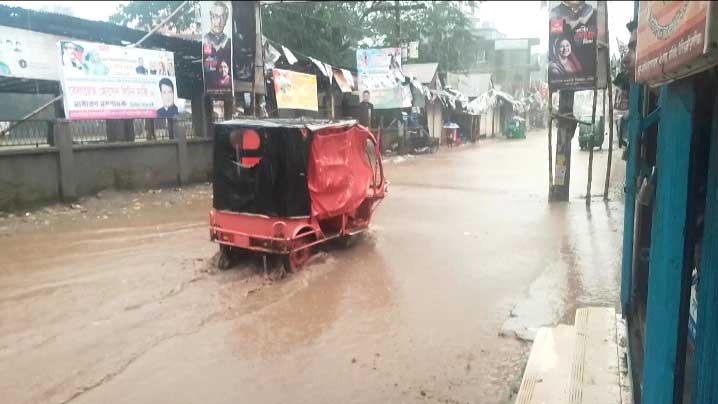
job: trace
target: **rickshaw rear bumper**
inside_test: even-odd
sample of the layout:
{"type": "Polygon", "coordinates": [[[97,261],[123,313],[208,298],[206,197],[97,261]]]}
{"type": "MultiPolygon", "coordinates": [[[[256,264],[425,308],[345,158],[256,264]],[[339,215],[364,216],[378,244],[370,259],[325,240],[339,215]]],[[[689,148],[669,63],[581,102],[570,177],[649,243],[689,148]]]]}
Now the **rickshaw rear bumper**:
{"type": "Polygon", "coordinates": [[[277,218],[259,215],[212,210],[209,215],[210,227],[210,240],[220,244],[243,249],[274,254],[287,254],[296,250],[309,247],[320,242],[323,238],[318,226],[312,222],[309,217],[295,218],[277,218]],[[297,243],[297,240],[311,239],[310,243],[297,243]]]}

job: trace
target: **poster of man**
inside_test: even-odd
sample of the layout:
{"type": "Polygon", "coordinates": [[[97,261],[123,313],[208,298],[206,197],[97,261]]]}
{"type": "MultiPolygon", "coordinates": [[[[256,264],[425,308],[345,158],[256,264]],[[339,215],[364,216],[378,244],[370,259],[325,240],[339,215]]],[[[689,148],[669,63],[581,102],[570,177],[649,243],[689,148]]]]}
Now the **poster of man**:
{"type": "Polygon", "coordinates": [[[177,107],[175,104],[175,94],[174,83],[170,79],[165,77],[160,80],[158,85],[161,93],[162,106],[157,111],[157,118],[167,118],[172,119],[177,117],[179,112],[177,107]]]}
{"type": "Polygon", "coordinates": [[[209,96],[230,96],[233,92],[232,67],[232,25],[230,19],[232,12],[230,1],[209,1],[201,3],[202,28],[207,30],[202,38],[203,52],[203,67],[205,91],[209,96]]]}
{"type": "Polygon", "coordinates": [[[550,6],[549,29],[549,60],[548,71],[549,85],[554,90],[567,89],[578,90],[594,88],[596,73],[597,1],[551,1],[550,6]]]}

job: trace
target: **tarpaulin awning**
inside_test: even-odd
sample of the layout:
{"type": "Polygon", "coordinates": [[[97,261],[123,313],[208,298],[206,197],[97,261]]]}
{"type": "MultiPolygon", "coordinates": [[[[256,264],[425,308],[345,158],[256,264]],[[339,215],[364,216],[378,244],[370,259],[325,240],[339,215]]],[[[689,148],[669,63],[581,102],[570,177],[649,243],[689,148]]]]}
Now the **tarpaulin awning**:
{"type": "Polygon", "coordinates": [[[295,64],[298,60],[296,57],[289,49],[284,46],[282,46],[282,50],[288,63],[291,65],[295,64]]]}
{"type": "Polygon", "coordinates": [[[332,69],[334,79],[336,82],[338,86],[343,93],[351,93],[352,91],[352,86],[350,86],[348,82],[347,84],[346,78],[342,71],[334,69],[332,69]]]}
{"type": "Polygon", "coordinates": [[[500,102],[506,102],[512,105],[513,110],[516,112],[525,112],[526,107],[521,101],[517,100],[509,94],[497,89],[490,89],[472,101],[467,105],[467,109],[481,113],[493,108],[500,102]]]}
{"type": "Polygon", "coordinates": [[[353,90],[356,89],[356,84],[351,72],[349,70],[345,69],[341,69],[341,71],[344,76],[345,80],[353,90]]]}
{"type": "Polygon", "coordinates": [[[366,198],[373,176],[373,172],[367,157],[367,142],[371,135],[365,127],[355,126],[348,129],[337,129],[317,132],[312,142],[308,170],[308,183],[312,213],[320,220],[344,214],[351,214],[356,211],[366,198]]]}

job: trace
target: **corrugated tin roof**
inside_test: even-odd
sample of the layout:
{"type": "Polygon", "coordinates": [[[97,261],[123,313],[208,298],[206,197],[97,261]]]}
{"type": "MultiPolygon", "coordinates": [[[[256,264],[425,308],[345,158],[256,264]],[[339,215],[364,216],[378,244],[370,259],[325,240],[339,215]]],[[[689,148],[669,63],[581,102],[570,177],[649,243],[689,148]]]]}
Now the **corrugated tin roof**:
{"type": "Polygon", "coordinates": [[[417,64],[406,64],[402,66],[402,70],[405,76],[413,77],[423,84],[430,84],[436,74],[438,67],[438,63],[419,63],[417,64]]]}

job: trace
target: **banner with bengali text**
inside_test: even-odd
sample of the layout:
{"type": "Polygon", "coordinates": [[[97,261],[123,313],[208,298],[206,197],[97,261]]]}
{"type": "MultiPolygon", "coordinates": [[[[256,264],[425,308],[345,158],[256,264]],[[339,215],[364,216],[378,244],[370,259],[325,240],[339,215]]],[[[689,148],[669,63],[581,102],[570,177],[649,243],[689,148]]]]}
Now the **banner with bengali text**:
{"type": "Polygon", "coordinates": [[[176,86],[174,56],[172,52],[149,50],[70,40],[58,42],[65,110],[68,119],[75,120],[155,118],[176,118],[179,112],[176,103],[176,86]]]}

